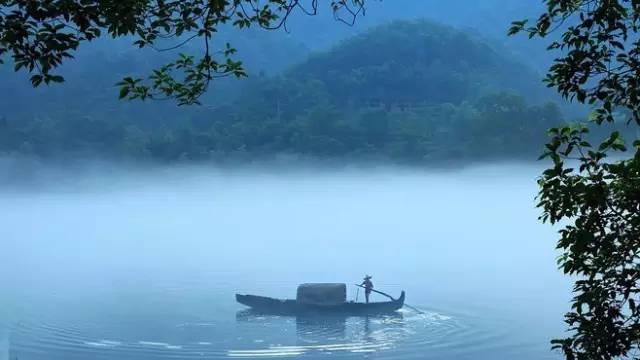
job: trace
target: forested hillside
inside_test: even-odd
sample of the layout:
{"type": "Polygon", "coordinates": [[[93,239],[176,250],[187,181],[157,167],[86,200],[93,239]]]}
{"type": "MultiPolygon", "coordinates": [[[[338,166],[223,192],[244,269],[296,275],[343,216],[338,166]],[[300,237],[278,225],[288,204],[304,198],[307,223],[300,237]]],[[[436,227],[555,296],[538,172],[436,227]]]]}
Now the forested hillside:
{"type": "MultiPolygon", "coordinates": [[[[419,162],[455,159],[467,160],[491,158],[534,158],[547,128],[563,120],[560,109],[552,104],[536,73],[472,34],[426,21],[402,21],[376,27],[349,39],[325,52],[316,53],[281,73],[276,67],[254,61],[250,66],[254,72],[248,80],[226,84],[219,98],[220,88],[210,94],[215,99],[198,108],[177,108],[172,104],[117,103],[111,75],[134,72],[163,61],[163,57],[142,57],[148,64],[139,64],[129,53],[89,53],[79,67],[73,68],[68,85],[33,92],[15,79],[2,83],[6,101],[20,106],[2,107],[0,125],[0,151],[50,157],[75,155],[160,160],[165,161],[194,160],[255,159],[287,154],[326,158],[341,157],[388,159],[399,162],[419,162]],[[70,102],[58,101],[62,97],[77,99],[70,102]]],[[[264,41],[262,51],[278,48],[278,57],[293,61],[305,57],[305,47],[292,41],[283,48],[264,41]]],[[[260,60],[260,49],[255,49],[250,59],[260,60]]]]}

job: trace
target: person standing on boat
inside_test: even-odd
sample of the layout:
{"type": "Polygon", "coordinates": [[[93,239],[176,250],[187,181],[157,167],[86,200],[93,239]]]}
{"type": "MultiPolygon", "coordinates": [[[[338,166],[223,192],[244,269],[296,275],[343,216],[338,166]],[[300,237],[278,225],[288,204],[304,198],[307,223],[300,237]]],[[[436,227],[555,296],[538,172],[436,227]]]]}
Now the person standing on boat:
{"type": "Polygon", "coordinates": [[[374,286],[371,280],[372,277],[368,275],[367,274],[364,278],[364,280],[361,284],[365,289],[365,297],[366,303],[369,303],[369,299],[370,293],[371,293],[374,286]]]}

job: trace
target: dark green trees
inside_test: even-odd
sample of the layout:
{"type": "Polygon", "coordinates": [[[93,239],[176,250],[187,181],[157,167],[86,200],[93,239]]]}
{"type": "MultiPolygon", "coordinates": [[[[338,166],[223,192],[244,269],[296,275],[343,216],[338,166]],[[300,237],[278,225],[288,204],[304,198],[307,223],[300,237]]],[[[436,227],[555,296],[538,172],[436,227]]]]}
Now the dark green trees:
{"type": "Polygon", "coordinates": [[[553,341],[554,347],[562,349],[567,359],[637,359],[640,345],[640,199],[640,141],[637,136],[637,127],[640,123],[640,44],[639,40],[640,2],[624,0],[546,0],[547,9],[532,26],[528,27],[526,21],[515,22],[511,32],[528,32],[530,36],[546,37],[553,29],[563,29],[557,40],[551,43],[550,50],[560,50],[560,55],[549,70],[546,81],[566,98],[593,106],[592,121],[598,125],[618,126],[625,122],[630,127],[625,132],[633,138],[625,141],[619,131],[613,131],[600,145],[593,145],[584,139],[589,130],[582,126],[557,128],[550,130],[551,140],[547,145],[544,156],[552,159],[553,165],[540,176],[539,206],[543,211],[541,219],[561,226],[557,248],[563,252],[558,261],[564,272],[576,277],[572,307],[565,320],[571,330],[566,338],[553,341]]]}

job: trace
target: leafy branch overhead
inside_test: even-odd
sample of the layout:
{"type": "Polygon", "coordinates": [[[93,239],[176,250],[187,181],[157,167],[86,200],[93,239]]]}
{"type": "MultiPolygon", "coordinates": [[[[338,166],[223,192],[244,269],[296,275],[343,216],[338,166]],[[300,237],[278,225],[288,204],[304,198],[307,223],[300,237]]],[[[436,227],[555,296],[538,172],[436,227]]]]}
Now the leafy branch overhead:
{"type": "MultiPolygon", "coordinates": [[[[214,51],[215,34],[226,25],[242,29],[254,26],[269,30],[285,28],[288,17],[296,11],[308,15],[315,15],[318,11],[318,0],[173,0],[133,0],[129,1],[111,0],[88,1],[82,0],[0,0],[0,64],[9,56],[12,60],[16,71],[25,70],[31,74],[31,81],[34,86],[63,82],[65,77],[53,72],[75,53],[83,42],[91,41],[107,34],[114,38],[123,37],[133,38],[134,45],[140,48],[150,47],[159,51],[175,50],[196,39],[202,40],[202,54],[198,57],[181,54],[178,59],[155,70],[147,77],[126,78],[119,82],[120,98],[137,99],[174,99],[180,104],[197,104],[200,96],[208,89],[210,82],[217,78],[229,76],[241,77],[246,76],[241,61],[234,59],[235,49],[228,44],[222,51],[214,51]]],[[[359,14],[363,13],[365,0],[330,0],[330,9],[338,20],[351,24],[359,14]]]]}
{"type": "MultiPolygon", "coordinates": [[[[557,262],[564,273],[576,276],[572,308],[564,317],[569,329],[569,336],[552,341],[553,347],[562,351],[567,359],[639,359],[640,341],[640,233],[640,140],[635,138],[630,149],[619,132],[614,131],[597,147],[585,140],[589,130],[581,125],[550,129],[551,138],[542,157],[552,158],[553,166],[545,171],[539,179],[540,188],[538,205],[542,210],[541,220],[561,225],[557,247],[562,252],[557,262]]],[[[567,99],[590,105],[593,109],[591,120],[598,125],[625,122],[631,128],[640,124],[640,2],[633,0],[545,0],[548,9],[530,26],[528,21],[513,21],[509,34],[526,33],[531,37],[545,37],[557,31],[562,32],[547,48],[560,54],[550,68],[545,81],[567,99]]]]}
{"type": "Polygon", "coordinates": [[[640,124],[640,39],[637,35],[640,24],[640,2],[627,0],[622,1],[604,0],[546,0],[549,9],[530,27],[527,20],[513,22],[508,34],[526,32],[531,37],[545,37],[555,30],[564,29],[560,38],[549,45],[548,49],[552,51],[558,50],[561,54],[549,70],[545,80],[549,87],[554,87],[565,98],[592,105],[597,104],[599,108],[595,112],[595,121],[599,124],[605,121],[614,122],[614,108],[623,107],[631,111],[631,119],[640,124]]]}

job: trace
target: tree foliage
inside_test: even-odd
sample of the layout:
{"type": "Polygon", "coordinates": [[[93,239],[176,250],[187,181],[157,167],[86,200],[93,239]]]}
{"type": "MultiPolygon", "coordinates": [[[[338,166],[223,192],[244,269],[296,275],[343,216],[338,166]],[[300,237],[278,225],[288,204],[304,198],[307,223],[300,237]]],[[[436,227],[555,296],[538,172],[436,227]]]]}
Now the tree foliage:
{"type": "MultiPolygon", "coordinates": [[[[65,81],[64,77],[54,72],[67,58],[72,58],[74,53],[83,42],[94,40],[104,34],[114,37],[132,37],[135,45],[141,48],[150,47],[163,51],[176,49],[195,39],[201,39],[203,52],[200,57],[182,54],[175,60],[155,70],[147,78],[128,77],[119,82],[121,98],[142,99],[173,98],[180,104],[194,104],[207,89],[211,81],[220,77],[233,76],[240,77],[246,75],[241,61],[234,58],[236,50],[228,44],[221,49],[214,48],[211,43],[216,33],[224,26],[243,28],[257,26],[266,29],[275,29],[286,26],[286,20],[295,10],[314,16],[318,10],[318,1],[282,0],[137,0],[126,1],[114,0],[0,0],[0,64],[3,55],[8,54],[12,59],[16,70],[25,69],[31,74],[31,81],[34,86],[65,81]]],[[[364,9],[364,0],[332,0],[327,2],[338,20],[351,24],[364,9]]]]}
{"type": "Polygon", "coordinates": [[[547,128],[559,124],[561,117],[558,107],[551,104],[540,106],[527,106],[522,97],[513,94],[499,93],[480,98],[477,102],[430,104],[420,104],[410,107],[388,106],[364,106],[350,109],[337,107],[320,102],[313,104],[305,111],[278,116],[269,106],[254,106],[247,113],[222,115],[226,110],[218,110],[218,116],[184,118],[169,122],[156,119],[151,125],[132,120],[103,118],[94,119],[71,114],[58,118],[21,120],[0,118],[0,154],[16,154],[46,158],[63,158],[83,156],[99,156],[105,158],[147,160],[167,162],[190,161],[236,162],[271,159],[284,154],[306,158],[343,160],[347,159],[388,161],[397,163],[434,164],[443,161],[475,161],[493,159],[534,159],[547,128]]]}
{"type": "MultiPolygon", "coordinates": [[[[554,347],[562,350],[567,359],[589,359],[640,358],[640,195],[640,140],[633,138],[629,147],[619,132],[614,131],[597,147],[584,139],[589,129],[578,126],[550,129],[551,139],[543,156],[552,158],[553,166],[545,171],[540,178],[539,206],[542,210],[541,220],[561,225],[558,249],[563,251],[557,262],[564,272],[576,277],[572,307],[565,317],[570,336],[552,341],[554,347]]],[[[561,53],[549,70],[545,81],[566,98],[593,106],[592,121],[599,125],[625,122],[631,127],[640,126],[640,2],[627,0],[546,0],[547,10],[530,26],[527,21],[515,21],[509,33],[527,32],[530,37],[546,37],[557,29],[562,33],[548,47],[561,53]]]]}
{"type": "Polygon", "coordinates": [[[286,73],[285,77],[318,81],[328,90],[328,94],[335,103],[376,101],[383,103],[413,103],[422,102],[441,103],[445,102],[458,103],[465,100],[474,99],[489,92],[514,91],[522,94],[527,93],[530,103],[550,99],[549,92],[539,84],[539,74],[511,58],[507,52],[499,53],[493,43],[474,36],[473,32],[468,32],[426,20],[409,21],[395,21],[374,27],[342,42],[330,51],[317,54],[286,73]]]}

